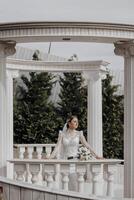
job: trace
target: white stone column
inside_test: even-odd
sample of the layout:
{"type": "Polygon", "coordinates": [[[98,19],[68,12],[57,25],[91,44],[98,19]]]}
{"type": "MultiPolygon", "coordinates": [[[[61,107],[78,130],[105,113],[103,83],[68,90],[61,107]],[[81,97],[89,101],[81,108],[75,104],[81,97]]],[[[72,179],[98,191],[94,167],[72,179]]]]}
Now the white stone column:
{"type": "Polygon", "coordinates": [[[6,57],[15,53],[15,43],[12,43],[0,42],[0,175],[4,176],[6,173],[6,147],[7,149],[6,140],[6,106],[6,57]]]}
{"type": "MultiPolygon", "coordinates": [[[[6,126],[6,160],[14,159],[13,158],[13,78],[17,78],[19,75],[19,71],[17,70],[7,70],[6,75],[6,91],[7,109],[6,126]]],[[[7,174],[6,174],[8,178],[13,178],[13,164],[9,163],[7,163],[7,174]]]]}
{"type": "Polygon", "coordinates": [[[103,144],[102,139],[103,141],[102,128],[102,85],[101,80],[106,77],[104,72],[101,72],[98,68],[98,71],[93,71],[84,73],[84,77],[86,73],[86,77],[88,85],[88,117],[87,115],[88,125],[87,138],[88,142],[94,150],[95,151],[97,155],[102,156],[103,154],[103,144]]]}
{"type": "Polygon", "coordinates": [[[121,42],[115,44],[115,54],[117,55],[124,56],[124,113],[124,161],[125,159],[124,168],[124,197],[129,198],[134,198],[134,43],[132,42],[121,42]]]}

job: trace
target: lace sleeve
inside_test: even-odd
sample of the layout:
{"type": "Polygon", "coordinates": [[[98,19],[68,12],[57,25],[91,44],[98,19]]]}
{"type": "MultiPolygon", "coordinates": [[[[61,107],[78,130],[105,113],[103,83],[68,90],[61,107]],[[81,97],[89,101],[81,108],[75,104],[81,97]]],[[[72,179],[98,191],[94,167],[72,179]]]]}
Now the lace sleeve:
{"type": "Polygon", "coordinates": [[[57,143],[54,150],[50,156],[51,159],[56,157],[59,158],[59,156],[61,149],[62,139],[63,135],[62,137],[63,134],[62,131],[59,131],[59,134],[57,143]]]}
{"type": "Polygon", "coordinates": [[[83,145],[88,149],[90,150],[90,151],[93,155],[94,156],[97,158],[98,156],[97,155],[92,148],[88,143],[85,138],[83,134],[83,131],[80,131],[80,140],[83,145]]]}

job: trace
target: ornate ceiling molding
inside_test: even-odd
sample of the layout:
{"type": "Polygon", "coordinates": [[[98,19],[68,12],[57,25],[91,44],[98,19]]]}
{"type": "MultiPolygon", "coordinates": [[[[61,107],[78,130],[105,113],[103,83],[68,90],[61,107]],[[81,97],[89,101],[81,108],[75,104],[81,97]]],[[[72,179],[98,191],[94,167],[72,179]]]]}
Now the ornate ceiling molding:
{"type": "Polygon", "coordinates": [[[12,40],[18,42],[35,42],[60,41],[64,41],[68,42],[72,41],[79,42],[100,42],[111,43],[122,40],[129,41],[130,39],[134,39],[134,25],[105,23],[82,22],[21,22],[19,23],[12,23],[0,24],[0,40],[12,40]]]}

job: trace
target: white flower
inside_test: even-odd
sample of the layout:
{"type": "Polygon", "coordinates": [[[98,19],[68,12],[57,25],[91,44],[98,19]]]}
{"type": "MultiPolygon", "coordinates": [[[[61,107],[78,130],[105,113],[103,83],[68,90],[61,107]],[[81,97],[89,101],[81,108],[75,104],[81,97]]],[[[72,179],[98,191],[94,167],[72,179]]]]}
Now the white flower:
{"type": "Polygon", "coordinates": [[[92,154],[89,149],[88,149],[84,146],[80,146],[78,150],[78,155],[79,153],[80,160],[91,160],[95,158],[92,154]]]}

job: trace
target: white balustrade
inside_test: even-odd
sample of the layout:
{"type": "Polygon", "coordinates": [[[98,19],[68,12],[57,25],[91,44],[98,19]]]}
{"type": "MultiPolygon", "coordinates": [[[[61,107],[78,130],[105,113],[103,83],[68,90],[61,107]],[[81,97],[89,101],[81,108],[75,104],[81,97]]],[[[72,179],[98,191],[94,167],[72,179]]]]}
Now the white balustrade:
{"type": "MultiPolygon", "coordinates": [[[[114,196],[114,178],[116,166],[119,163],[123,161],[121,160],[105,160],[107,159],[101,160],[78,161],[72,160],[61,160],[53,159],[55,160],[35,159],[16,159],[9,162],[14,163],[14,173],[16,173],[16,180],[35,184],[40,185],[45,185],[44,182],[44,178],[45,176],[46,185],[48,188],[60,190],[61,189],[65,191],[72,190],[71,186],[70,181],[78,181],[76,182],[77,190],[74,190],[80,193],[85,193],[85,186],[86,186],[88,193],[101,196],[101,195],[106,196],[114,196]],[[87,165],[90,165],[92,178],[89,184],[85,178],[86,171],[87,169],[87,165]],[[103,184],[105,185],[105,189],[104,191],[103,184]],[[102,176],[105,172],[106,176],[102,176]],[[75,178],[73,179],[74,174],[75,178]],[[72,170],[73,168],[73,172],[72,174],[72,170]]],[[[119,169],[119,164],[118,167],[119,169]]]]}
{"type": "Polygon", "coordinates": [[[45,158],[45,156],[48,157],[49,157],[52,151],[52,150],[55,146],[55,144],[15,144],[14,147],[15,147],[14,150],[14,155],[15,157],[13,158],[25,159],[23,158],[34,159],[36,158],[39,159],[45,158]],[[43,150],[45,147],[45,155],[44,155],[44,151],[43,150]]]}

